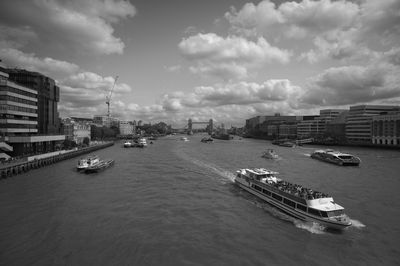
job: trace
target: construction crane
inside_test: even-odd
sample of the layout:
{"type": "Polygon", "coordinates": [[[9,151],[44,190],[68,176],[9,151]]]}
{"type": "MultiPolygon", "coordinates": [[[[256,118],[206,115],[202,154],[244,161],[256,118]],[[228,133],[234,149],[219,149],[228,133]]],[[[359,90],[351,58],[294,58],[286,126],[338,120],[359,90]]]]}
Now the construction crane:
{"type": "Polygon", "coordinates": [[[110,105],[111,99],[115,85],[117,81],[118,77],[117,75],[114,80],[114,83],[108,95],[106,95],[106,102],[105,102],[107,105],[107,116],[109,120],[110,118],[110,105]]]}

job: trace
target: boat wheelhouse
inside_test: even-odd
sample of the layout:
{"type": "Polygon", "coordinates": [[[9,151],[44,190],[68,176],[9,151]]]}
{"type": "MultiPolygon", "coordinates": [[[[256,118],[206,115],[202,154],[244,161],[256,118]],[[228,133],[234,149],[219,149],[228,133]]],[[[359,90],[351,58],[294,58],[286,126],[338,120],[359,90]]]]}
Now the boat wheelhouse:
{"type": "Polygon", "coordinates": [[[329,150],[318,150],[314,151],[311,155],[311,159],[312,158],[327,162],[343,166],[358,166],[361,162],[360,158],[357,157],[353,155],[344,153],[341,152],[328,149],[329,150]]]}
{"type": "Polygon", "coordinates": [[[256,168],[252,169],[239,169],[235,178],[235,183],[252,194],[276,207],[282,211],[300,220],[316,222],[326,227],[336,229],[342,229],[351,225],[350,219],[344,212],[344,208],[338,204],[334,202],[333,198],[327,194],[312,190],[296,184],[292,184],[277,177],[277,172],[272,171],[262,168],[256,168]]]}
{"type": "Polygon", "coordinates": [[[96,155],[91,155],[85,158],[81,158],[78,162],[77,166],[77,170],[83,170],[98,163],[100,160],[98,156],[96,155]]]}

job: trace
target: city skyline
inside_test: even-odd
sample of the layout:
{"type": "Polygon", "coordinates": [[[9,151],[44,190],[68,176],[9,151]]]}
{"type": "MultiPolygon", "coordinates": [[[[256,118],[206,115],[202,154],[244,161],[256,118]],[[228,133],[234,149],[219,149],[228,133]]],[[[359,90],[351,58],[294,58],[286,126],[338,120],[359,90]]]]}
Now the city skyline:
{"type": "Polygon", "coordinates": [[[121,119],[140,120],[153,123],[164,121],[175,126],[183,126],[190,117],[195,121],[207,121],[211,118],[220,123],[243,126],[245,119],[259,115],[281,113],[292,115],[318,114],[320,109],[343,108],[359,104],[377,104],[400,105],[400,49],[399,18],[400,2],[394,0],[374,1],[313,1],[305,0],[296,2],[276,1],[128,1],[39,1],[1,1],[0,6],[0,58],[7,66],[36,71],[55,79],[60,87],[59,115],[89,117],[108,113],[104,98],[113,84],[115,76],[119,76],[111,102],[111,113],[121,119]]]}

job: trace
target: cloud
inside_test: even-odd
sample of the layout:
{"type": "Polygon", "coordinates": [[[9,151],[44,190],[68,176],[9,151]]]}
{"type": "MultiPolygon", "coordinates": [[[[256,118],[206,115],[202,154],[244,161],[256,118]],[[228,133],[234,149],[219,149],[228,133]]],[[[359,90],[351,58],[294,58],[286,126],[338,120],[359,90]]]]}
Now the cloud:
{"type": "Polygon", "coordinates": [[[336,1],[326,0],[316,1],[304,0],[300,2],[285,2],[278,6],[268,0],[260,1],[257,5],[251,3],[247,3],[238,11],[234,8],[225,14],[225,18],[230,22],[234,31],[241,32],[255,32],[260,33],[266,36],[277,35],[282,35],[291,38],[303,38],[310,34],[315,35],[320,33],[348,27],[353,23],[359,11],[359,5],[346,1],[336,1]]]}
{"type": "Polygon", "coordinates": [[[262,66],[263,64],[276,62],[284,64],[289,62],[290,52],[278,48],[270,45],[263,37],[258,38],[256,42],[250,41],[244,38],[235,36],[229,36],[224,38],[213,33],[202,34],[199,34],[183,39],[178,46],[183,56],[187,59],[194,62],[194,65],[190,68],[192,72],[220,77],[224,79],[247,77],[249,68],[262,66]]]}
{"type": "MultiPolygon", "coordinates": [[[[43,46],[62,47],[66,50],[81,51],[97,54],[121,54],[124,48],[124,44],[121,39],[114,36],[114,30],[111,24],[135,15],[136,11],[129,1],[116,1],[112,0],[100,1],[96,0],[84,1],[63,1],[51,0],[23,1],[18,0],[14,1],[2,1],[0,4],[0,22],[8,28],[20,29],[28,24],[31,32],[38,37],[37,41],[43,46]]],[[[11,37],[9,35],[0,37],[4,41],[11,37]]],[[[21,41],[20,46],[25,45],[21,41]]]]}
{"type": "Polygon", "coordinates": [[[351,105],[351,104],[366,103],[400,96],[400,92],[398,85],[400,80],[399,75],[400,73],[399,68],[387,64],[381,63],[376,65],[366,66],[346,66],[329,68],[315,78],[311,78],[305,93],[299,100],[302,103],[320,106],[351,105]]]}
{"type": "Polygon", "coordinates": [[[64,75],[68,75],[76,72],[79,68],[77,65],[64,61],[57,60],[49,57],[43,58],[39,58],[33,53],[28,54],[12,48],[1,48],[0,51],[1,55],[1,59],[10,67],[23,68],[32,71],[36,71],[52,77],[53,76],[64,75]]]}

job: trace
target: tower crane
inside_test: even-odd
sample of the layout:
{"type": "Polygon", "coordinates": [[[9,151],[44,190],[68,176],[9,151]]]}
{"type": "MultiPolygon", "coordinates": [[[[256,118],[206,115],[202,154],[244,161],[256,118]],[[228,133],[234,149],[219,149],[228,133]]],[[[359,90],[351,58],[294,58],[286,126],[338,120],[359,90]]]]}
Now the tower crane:
{"type": "Polygon", "coordinates": [[[107,105],[107,116],[109,120],[110,118],[110,105],[111,99],[115,85],[117,81],[118,77],[117,75],[114,80],[114,83],[108,95],[106,95],[106,102],[105,102],[107,105]]]}

